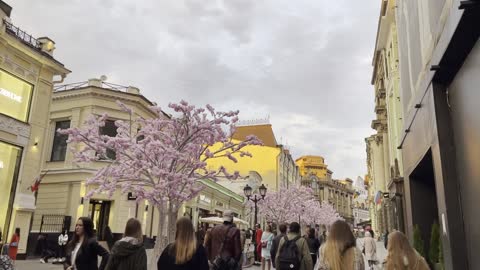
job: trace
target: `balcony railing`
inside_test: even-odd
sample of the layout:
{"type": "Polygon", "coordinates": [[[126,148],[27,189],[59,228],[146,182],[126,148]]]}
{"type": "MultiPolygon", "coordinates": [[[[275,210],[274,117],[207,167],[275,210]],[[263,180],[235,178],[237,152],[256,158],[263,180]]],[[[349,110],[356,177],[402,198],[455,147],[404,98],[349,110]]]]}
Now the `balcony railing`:
{"type": "Polygon", "coordinates": [[[25,44],[31,47],[36,49],[40,49],[40,44],[36,38],[22,30],[18,27],[16,26],[4,19],[3,21],[6,27],[6,32],[14,36],[25,44]]]}
{"type": "Polygon", "coordinates": [[[60,85],[54,87],[54,92],[58,92],[63,91],[72,90],[89,87],[89,86],[98,87],[102,88],[116,91],[127,92],[128,86],[119,85],[117,84],[109,83],[102,81],[101,80],[101,85],[93,85],[87,81],[83,81],[85,82],[80,82],[68,84],[60,85]]]}

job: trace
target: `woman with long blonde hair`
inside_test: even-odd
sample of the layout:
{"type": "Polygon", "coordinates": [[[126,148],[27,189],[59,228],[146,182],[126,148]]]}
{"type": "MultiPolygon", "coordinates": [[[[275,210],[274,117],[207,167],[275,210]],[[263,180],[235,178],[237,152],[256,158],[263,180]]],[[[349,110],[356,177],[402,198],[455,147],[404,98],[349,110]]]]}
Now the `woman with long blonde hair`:
{"type": "Polygon", "coordinates": [[[203,243],[197,243],[197,239],[195,234],[193,225],[190,219],[186,217],[181,217],[176,224],[176,231],[175,242],[168,245],[162,253],[157,264],[158,270],[208,270],[209,268],[206,252],[202,244],[203,243]]]}
{"type": "Polygon", "coordinates": [[[319,252],[319,257],[315,269],[322,270],[363,270],[365,269],[363,256],[360,250],[356,246],[356,240],[348,224],[344,221],[338,220],[331,226],[327,240],[324,245],[322,245],[319,252]]]}
{"type": "Polygon", "coordinates": [[[388,254],[386,260],[386,270],[430,270],[429,266],[425,260],[410,244],[407,238],[403,233],[397,231],[389,234],[388,239],[388,254]]]}

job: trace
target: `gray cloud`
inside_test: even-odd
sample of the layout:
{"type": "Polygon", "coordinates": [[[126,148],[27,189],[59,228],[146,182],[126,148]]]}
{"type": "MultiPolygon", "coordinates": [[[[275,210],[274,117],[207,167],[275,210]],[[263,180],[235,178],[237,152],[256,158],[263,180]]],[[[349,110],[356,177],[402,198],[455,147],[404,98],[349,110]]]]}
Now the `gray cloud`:
{"type": "Polygon", "coordinates": [[[372,133],[369,127],[373,114],[373,90],[369,83],[372,71],[371,64],[379,7],[375,1],[339,0],[335,1],[319,0],[232,0],[214,1],[192,0],[145,0],[139,1],[115,0],[36,0],[6,1],[13,6],[12,19],[15,24],[37,36],[47,35],[56,41],[55,56],[73,71],[67,82],[82,81],[105,74],[111,82],[140,87],[144,95],[163,106],[169,102],[184,99],[199,105],[209,103],[221,109],[240,109],[242,118],[262,118],[269,115],[278,140],[289,145],[295,157],[304,154],[318,154],[324,156],[335,177],[354,177],[366,173],[364,137],[372,133]]]}

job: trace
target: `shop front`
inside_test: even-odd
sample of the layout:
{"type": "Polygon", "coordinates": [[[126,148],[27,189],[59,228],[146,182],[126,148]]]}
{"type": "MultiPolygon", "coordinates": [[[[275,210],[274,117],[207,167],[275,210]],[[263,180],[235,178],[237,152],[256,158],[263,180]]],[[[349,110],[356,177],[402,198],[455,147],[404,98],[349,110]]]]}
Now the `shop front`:
{"type": "MultiPolygon", "coordinates": [[[[29,119],[30,106],[33,89],[33,85],[3,69],[0,69],[0,189],[3,193],[0,197],[0,231],[4,242],[8,241],[15,228],[19,227],[24,230],[27,227],[21,225],[22,211],[26,208],[15,194],[19,191],[16,185],[19,181],[24,148],[28,146],[31,129],[27,123],[29,119]]],[[[25,246],[25,242],[21,242],[21,250],[25,246]]]]}
{"type": "Polygon", "coordinates": [[[0,239],[0,242],[5,242],[9,240],[7,239],[13,207],[15,193],[18,180],[18,176],[22,152],[22,148],[2,141],[0,141],[0,189],[2,192],[2,196],[0,196],[0,231],[3,239],[0,239]]]}

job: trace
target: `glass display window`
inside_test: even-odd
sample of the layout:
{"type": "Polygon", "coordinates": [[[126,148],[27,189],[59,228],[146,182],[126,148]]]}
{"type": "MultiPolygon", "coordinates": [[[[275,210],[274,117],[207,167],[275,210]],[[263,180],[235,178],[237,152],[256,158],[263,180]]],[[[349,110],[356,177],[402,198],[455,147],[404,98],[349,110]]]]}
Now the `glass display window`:
{"type": "MultiPolygon", "coordinates": [[[[12,211],[14,197],[18,175],[18,173],[22,151],[23,148],[12,145],[0,141],[0,189],[2,192],[0,198],[0,230],[2,233],[3,237],[6,237],[6,233],[9,227],[11,213],[12,211]]],[[[4,241],[7,239],[3,239],[4,241]]]]}

